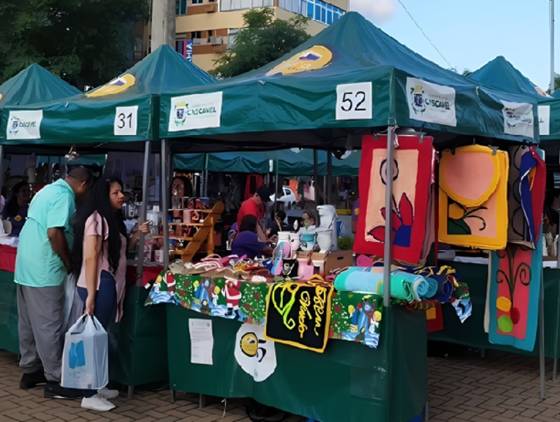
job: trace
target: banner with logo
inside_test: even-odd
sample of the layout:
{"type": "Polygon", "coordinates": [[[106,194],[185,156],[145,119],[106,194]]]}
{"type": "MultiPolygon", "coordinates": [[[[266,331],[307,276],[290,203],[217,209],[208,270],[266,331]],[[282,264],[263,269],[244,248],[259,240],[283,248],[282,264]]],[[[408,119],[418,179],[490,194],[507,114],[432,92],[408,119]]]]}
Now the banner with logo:
{"type": "Polygon", "coordinates": [[[407,102],[408,106],[410,119],[418,120],[433,123],[437,123],[449,126],[456,127],[457,125],[455,99],[455,89],[451,87],[435,84],[419,79],[408,77],[406,83],[407,102]]]}
{"type": "Polygon", "coordinates": [[[328,338],[331,315],[331,302],[333,291],[333,286],[315,285],[292,282],[281,282],[273,285],[269,292],[267,300],[267,307],[265,331],[266,338],[282,343],[321,353],[325,350],[328,338]]]}
{"type": "Polygon", "coordinates": [[[526,136],[533,139],[534,135],[534,129],[533,106],[529,103],[522,103],[506,101],[500,101],[503,105],[502,112],[504,120],[504,133],[514,135],[526,136]]]}
{"type": "Polygon", "coordinates": [[[169,120],[168,131],[173,132],[206,128],[220,127],[221,123],[222,95],[222,91],[202,94],[186,95],[178,97],[171,97],[171,111],[169,120]]]}
{"type": "Polygon", "coordinates": [[[539,131],[540,136],[550,136],[550,105],[538,105],[539,131]]]}
{"type": "Polygon", "coordinates": [[[10,111],[9,113],[8,122],[6,130],[6,136],[8,140],[29,139],[41,139],[40,128],[41,122],[43,118],[43,110],[20,110],[18,111],[10,111]]]}

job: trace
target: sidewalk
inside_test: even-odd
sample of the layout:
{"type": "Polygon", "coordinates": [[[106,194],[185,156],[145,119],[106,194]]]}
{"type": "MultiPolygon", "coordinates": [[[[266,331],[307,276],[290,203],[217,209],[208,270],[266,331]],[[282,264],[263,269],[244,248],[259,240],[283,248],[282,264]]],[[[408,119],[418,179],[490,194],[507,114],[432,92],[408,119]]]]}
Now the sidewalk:
{"type": "MultiPolygon", "coordinates": [[[[560,421],[560,382],[547,381],[547,398],[541,402],[539,396],[538,359],[513,355],[492,353],[484,359],[473,353],[441,358],[429,358],[429,409],[430,421],[496,421],[501,422],[524,421],[536,421],[547,422],[560,421]]],[[[79,406],[79,401],[49,400],[42,397],[42,388],[25,391],[18,389],[20,373],[16,364],[15,355],[0,351],[0,421],[117,421],[191,421],[206,422],[219,421],[228,422],[249,420],[246,416],[242,400],[228,400],[225,416],[222,403],[212,402],[202,409],[198,409],[198,395],[178,395],[178,400],[172,404],[170,391],[149,392],[138,390],[133,399],[127,400],[124,393],[115,403],[118,407],[114,410],[103,414],[82,410],[79,406]]],[[[287,421],[300,421],[300,417],[292,416],[287,421]]]]}

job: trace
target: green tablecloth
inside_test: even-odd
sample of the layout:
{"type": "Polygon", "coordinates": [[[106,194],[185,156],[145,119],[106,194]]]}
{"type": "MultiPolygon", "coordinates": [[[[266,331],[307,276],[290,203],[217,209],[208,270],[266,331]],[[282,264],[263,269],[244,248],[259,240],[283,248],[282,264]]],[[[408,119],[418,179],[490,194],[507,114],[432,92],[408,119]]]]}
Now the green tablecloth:
{"type": "Polygon", "coordinates": [[[234,356],[236,333],[242,323],[218,317],[210,317],[172,305],[167,305],[168,348],[170,385],[174,390],[228,398],[235,397],[251,397],[260,402],[289,412],[327,422],[332,421],[408,421],[420,414],[427,399],[427,367],[425,319],[423,313],[408,311],[396,306],[384,314],[380,344],[376,351],[363,345],[339,340],[330,340],[324,355],[276,343],[277,366],[274,373],[263,382],[257,383],[239,367],[234,356]],[[213,326],[213,365],[191,364],[191,355],[188,322],[189,318],[211,318],[213,326]]]}
{"type": "Polygon", "coordinates": [[[16,286],[13,280],[13,273],[4,271],[0,271],[0,290],[3,294],[0,294],[0,349],[6,350],[13,353],[19,353],[18,336],[18,322],[17,311],[16,290],[16,286]]]}
{"type": "MultiPolygon", "coordinates": [[[[488,340],[488,334],[484,332],[483,324],[486,298],[487,278],[487,265],[453,262],[449,264],[456,268],[458,280],[468,283],[473,307],[472,316],[462,325],[451,306],[444,305],[444,330],[429,335],[429,340],[444,341],[484,349],[495,349],[520,354],[528,353],[511,347],[491,344],[488,340]]],[[[553,357],[553,349],[555,334],[558,324],[556,313],[557,300],[560,281],[560,270],[544,268],[545,340],[545,353],[547,357],[553,357]]],[[[531,355],[538,355],[538,335],[537,344],[531,355]]]]}

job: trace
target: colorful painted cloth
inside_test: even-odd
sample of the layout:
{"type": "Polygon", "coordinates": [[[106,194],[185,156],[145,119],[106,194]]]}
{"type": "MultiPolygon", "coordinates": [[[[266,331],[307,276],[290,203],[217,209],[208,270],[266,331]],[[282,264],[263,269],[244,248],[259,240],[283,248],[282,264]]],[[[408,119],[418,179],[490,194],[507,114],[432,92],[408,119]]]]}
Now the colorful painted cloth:
{"type": "Polygon", "coordinates": [[[427,226],[429,194],[433,171],[433,150],[431,137],[406,136],[398,136],[398,145],[394,152],[393,165],[392,210],[385,210],[385,189],[388,167],[386,158],[387,154],[386,148],[387,140],[386,136],[368,136],[363,136],[359,180],[360,200],[363,206],[359,213],[354,248],[357,253],[372,255],[379,257],[383,257],[385,221],[390,217],[393,240],[393,258],[397,261],[416,265],[424,258],[422,255],[427,226]]]}
{"type": "Polygon", "coordinates": [[[535,240],[540,232],[546,185],[546,164],[534,147],[518,146],[509,148],[510,160],[508,187],[508,208],[509,218],[508,241],[535,248],[535,240]]]}
{"type": "MultiPolygon", "coordinates": [[[[240,296],[237,310],[232,303],[238,299],[232,299],[230,291],[229,308],[226,292],[226,279],[222,277],[218,278],[212,278],[195,275],[174,274],[172,285],[168,286],[170,278],[159,276],[153,285],[145,305],[151,305],[159,303],[169,303],[182,306],[187,309],[213,316],[233,319],[251,324],[264,325],[266,320],[266,301],[271,284],[240,281],[239,286],[240,296]]],[[[380,340],[380,325],[383,310],[381,296],[348,292],[335,292],[332,297],[330,316],[331,320],[328,333],[330,338],[361,343],[369,347],[376,348],[380,340]]]]}
{"type": "Polygon", "coordinates": [[[499,250],[504,248],[507,242],[508,217],[507,194],[508,172],[508,156],[506,152],[479,145],[471,145],[458,148],[454,151],[446,150],[442,153],[439,169],[439,182],[440,186],[439,203],[439,240],[444,243],[459,246],[493,250],[499,250]]]}
{"type": "Polygon", "coordinates": [[[524,246],[510,243],[505,250],[491,253],[491,266],[492,270],[489,300],[489,341],[494,344],[507,345],[530,352],[534,349],[538,324],[539,298],[541,286],[542,264],[542,241],[538,240],[534,250],[524,246]]]}
{"type": "Polygon", "coordinates": [[[327,344],[331,315],[331,302],[333,290],[332,285],[318,284],[308,284],[293,282],[276,283],[270,288],[267,300],[267,305],[265,329],[265,337],[280,343],[287,344],[299,348],[323,353],[327,344]]]}

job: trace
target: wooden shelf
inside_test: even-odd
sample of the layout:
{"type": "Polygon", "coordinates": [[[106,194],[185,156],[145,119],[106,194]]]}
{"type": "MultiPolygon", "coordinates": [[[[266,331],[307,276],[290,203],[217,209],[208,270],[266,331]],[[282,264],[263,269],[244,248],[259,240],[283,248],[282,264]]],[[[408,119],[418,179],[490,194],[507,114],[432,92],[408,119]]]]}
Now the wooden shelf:
{"type": "Polygon", "coordinates": [[[188,227],[193,226],[200,227],[206,225],[203,223],[168,223],[168,225],[172,225],[176,226],[181,225],[179,226],[184,226],[188,227]]]}
{"type": "Polygon", "coordinates": [[[173,211],[183,211],[188,210],[192,212],[205,213],[210,213],[214,212],[210,209],[192,209],[184,208],[186,209],[181,208],[179,209],[169,209],[168,211],[172,212],[173,211]]]}
{"type": "MultiPolygon", "coordinates": [[[[185,237],[169,236],[169,239],[172,240],[183,240],[190,241],[194,238],[190,237],[185,237]]],[[[158,239],[163,239],[163,236],[159,235],[157,236],[152,236],[153,238],[158,239]]]]}

